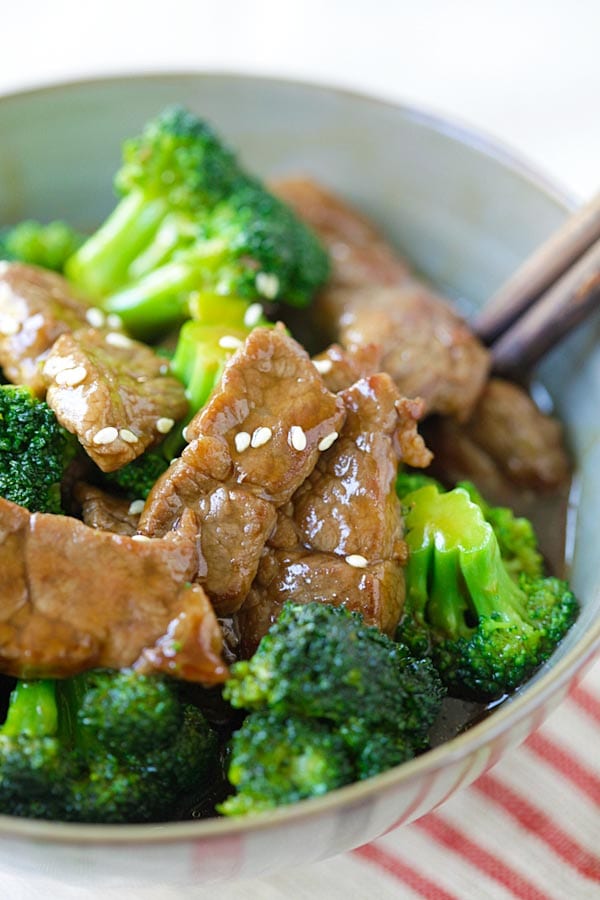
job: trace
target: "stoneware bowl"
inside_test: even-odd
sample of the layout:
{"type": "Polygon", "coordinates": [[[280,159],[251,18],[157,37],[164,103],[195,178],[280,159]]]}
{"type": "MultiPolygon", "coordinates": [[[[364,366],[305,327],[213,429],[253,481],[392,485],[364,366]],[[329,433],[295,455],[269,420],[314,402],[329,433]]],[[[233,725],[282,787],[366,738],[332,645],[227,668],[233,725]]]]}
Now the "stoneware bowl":
{"type": "MultiPolygon", "coordinates": [[[[419,111],[330,88],[234,75],[193,74],[121,78],[55,86],[0,99],[0,220],[8,222],[31,216],[47,219],[63,217],[81,228],[94,227],[112,206],[111,181],[119,161],[121,141],[165,105],[180,101],[213,122],[240,150],[247,164],[263,174],[308,173],[338,190],[373,217],[416,266],[443,289],[477,307],[523,258],[561,222],[572,204],[556,187],[494,143],[472,132],[419,111]]],[[[578,512],[571,515],[568,529],[573,585],[582,602],[582,615],[554,657],[531,682],[485,720],[429,753],[378,777],[271,814],[245,820],[206,820],[161,825],[105,826],[58,824],[0,816],[0,870],[50,874],[70,884],[190,885],[207,880],[259,875],[294,864],[314,862],[365,843],[393,828],[420,817],[472,781],[539,725],[588,666],[600,644],[600,531],[596,525],[600,506],[600,325],[596,319],[565,342],[540,368],[540,377],[553,397],[577,465],[578,512]]]]}

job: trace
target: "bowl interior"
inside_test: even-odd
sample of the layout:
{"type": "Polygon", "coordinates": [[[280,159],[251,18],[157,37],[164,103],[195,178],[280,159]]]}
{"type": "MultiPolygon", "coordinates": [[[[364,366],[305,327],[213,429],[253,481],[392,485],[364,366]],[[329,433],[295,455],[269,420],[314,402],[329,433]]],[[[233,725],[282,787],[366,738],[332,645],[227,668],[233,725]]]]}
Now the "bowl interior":
{"type": "MultiPolygon", "coordinates": [[[[111,180],[118,165],[122,141],[165,105],[176,102],[187,105],[208,119],[238,148],[249,167],[264,175],[291,173],[312,175],[338,191],[374,218],[388,236],[430,279],[469,308],[478,307],[527,254],[562,221],[570,203],[558,191],[503,150],[472,133],[424,114],[346,92],[282,81],[222,75],[176,75],[107,80],[46,88],[0,100],[0,217],[6,223],[30,216],[44,219],[63,218],[84,229],[93,227],[112,208],[111,180]]],[[[600,341],[600,322],[597,318],[563,344],[541,367],[540,373],[564,422],[578,468],[579,512],[572,520],[568,538],[572,547],[572,583],[584,606],[581,617],[549,665],[536,676],[535,682],[549,681],[559,659],[572,666],[585,636],[587,650],[600,638],[600,583],[596,563],[600,548],[596,519],[600,504],[600,341]]],[[[193,823],[199,836],[210,832],[211,823],[193,823]]],[[[413,772],[407,767],[392,776],[400,780],[413,772]]],[[[35,823],[37,837],[45,838],[44,823],[35,823]]],[[[3,819],[0,833],[9,834],[11,820],[3,819]]],[[[512,704],[527,700],[528,686],[512,704]]],[[[372,789],[366,782],[360,787],[366,797],[372,789]]],[[[133,832],[143,841],[143,827],[133,832]]],[[[510,712],[503,720],[510,729],[510,712]]],[[[98,840],[98,828],[89,837],[98,840]]]]}

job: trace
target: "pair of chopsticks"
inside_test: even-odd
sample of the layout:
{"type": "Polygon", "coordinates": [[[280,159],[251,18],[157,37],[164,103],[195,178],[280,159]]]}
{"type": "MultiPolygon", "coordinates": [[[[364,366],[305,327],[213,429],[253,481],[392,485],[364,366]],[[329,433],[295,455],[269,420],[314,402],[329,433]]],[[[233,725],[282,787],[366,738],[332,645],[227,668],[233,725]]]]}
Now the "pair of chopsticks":
{"type": "Polygon", "coordinates": [[[515,375],[529,369],[562,338],[600,305],[600,193],[565,222],[563,226],[535,251],[498,290],[472,324],[475,333],[490,347],[493,372],[503,375],[515,375]]]}

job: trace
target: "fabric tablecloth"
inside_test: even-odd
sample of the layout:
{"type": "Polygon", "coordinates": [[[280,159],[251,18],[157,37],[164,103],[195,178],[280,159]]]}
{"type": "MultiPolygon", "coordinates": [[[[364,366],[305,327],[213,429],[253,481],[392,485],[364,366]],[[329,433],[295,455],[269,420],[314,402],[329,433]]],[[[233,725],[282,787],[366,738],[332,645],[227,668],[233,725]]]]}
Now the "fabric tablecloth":
{"type": "Polygon", "coordinates": [[[293,869],[265,878],[183,889],[165,883],[139,889],[126,885],[99,889],[76,887],[42,877],[21,877],[0,872],[0,898],[8,900],[211,900],[311,900],[318,898],[337,900],[416,898],[431,900],[577,900],[600,898],[600,661],[536,733],[501,760],[496,767],[431,814],[372,843],[319,864],[293,869]]]}

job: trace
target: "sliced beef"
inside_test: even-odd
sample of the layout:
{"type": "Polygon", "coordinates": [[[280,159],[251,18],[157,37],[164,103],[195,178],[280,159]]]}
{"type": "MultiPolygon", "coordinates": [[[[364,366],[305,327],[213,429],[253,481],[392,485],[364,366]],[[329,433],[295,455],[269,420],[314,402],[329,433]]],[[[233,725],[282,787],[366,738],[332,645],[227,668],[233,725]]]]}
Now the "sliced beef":
{"type": "Polygon", "coordinates": [[[318,235],[329,252],[333,267],[332,282],[337,285],[396,284],[408,275],[409,267],[369,221],[339,198],[310,179],[289,178],[276,181],[271,185],[273,190],[294,209],[300,218],[307,222],[318,235]]]}
{"type": "Polygon", "coordinates": [[[360,379],[382,371],[381,362],[382,351],[378,344],[371,344],[346,350],[338,344],[333,344],[313,358],[313,363],[321,375],[328,389],[336,393],[349,387],[360,379]]]}
{"type": "Polygon", "coordinates": [[[469,416],[488,377],[489,359],[487,351],[472,334],[466,324],[445,301],[419,281],[406,280],[397,286],[375,286],[356,288],[328,288],[320,295],[318,314],[326,323],[337,323],[336,339],[346,348],[352,350],[370,344],[379,344],[382,354],[381,368],[391,375],[403,396],[420,397],[425,401],[427,414],[436,412],[463,420],[469,416]]]}
{"type": "Polygon", "coordinates": [[[570,475],[570,465],[563,443],[561,426],[556,420],[542,413],[525,391],[513,383],[494,378],[488,382],[469,421],[463,425],[439,417],[427,424],[427,437],[435,453],[434,470],[438,476],[451,483],[463,479],[473,480],[484,494],[491,499],[506,497],[510,485],[537,491],[554,490],[567,482],[570,475]]]}
{"type": "Polygon", "coordinates": [[[0,672],[19,677],[65,677],[93,667],[119,668],[139,664],[143,671],[165,671],[190,679],[212,684],[225,679],[227,672],[221,658],[222,636],[210,605],[199,586],[189,587],[196,574],[196,526],[191,514],[182,520],[180,529],[161,540],[138,539],[92,529],[70,517],[31,513],[7,501],[0,499],[0,672]]]}
{"type": "Polygon", "coordinates": [[[403,565],[406,557],[400,506],[394,489],[398,464],[402,460],[413,466],[428,465],[430,455],[416,432],[416,423],[422,410],[417,402],[402,400],[389,375],[379,374],[362,380],[341,394],[347,413],[346,421],[338,439],[321,456],[314,470],[278,515],[277,527],[269,541],[248,598],[238,615],[244,650],[249,655],[277,617],[285,600],[292,599],[296,602],[320,601],[344,606],[362,613],[367,621],[389,634],[393,633],[398,622],[404,599],[403,565]]]}
{"type": "Polygon", "coordinates": [[[137,527],[141,510],[135,511],[137,500],[132,504],[129,500],[112,495],[97,487],[83,482],[78,482],[75,486],[73,492],[74,498],[80,509],[81,517],[86,525],[90,527],[119,534],[132,536],[137,533],[137,527]]]}
{"type": "Polygon", "coordinates": [[[28,385],[38,396],[44,397],[47,383],[41,373],[42,362],[55,341],[60,335],[80,328],[88,324],[89,306],[74,295],[71,287],[62,276],[37,267],[18,263],[0,262],[0,365],[7,379],[16,384],[28,385]]]}
{"type": "Polygon", "coordinates": [[[186,509],[193,509],[199,519],[199,578],[221,616],[237,611],[245,598],[256,573],[261,551],[276,522],[276,509],[285,504],[314,468],[322,440],[338,433],[344,419],[343,402],[328,391],[306,352],[281,329],[255,329],[227,366],[209,404],[187,426],[188,447],[154,486],[140,520],[140,531],[151,536],[162,536],[172,529],[186,509]]]}
{"type": "Polygon", "coordinates": [[[486,350],[448,303],[410,273],[408,265],[365,219],[342,200],[309,180],[292,179],[278,182],[274,188],[319,235],[329,249],[333,260],[333,271],[330,283],[317,297],[315,311],[318,327],[328,340],[339,342],[347,350],[373,343],[382,347],[382,369],[392,375],[403,396],[424,398],[427,414],[435,412],[465,420],[470,414],[488,376],[489,358],[486,350]]]}
{"type": "Polygon", "coordinates": [[[120,468],[140,455],[146,448],[160,442],[177,421],[186,414],[188,406],[182,383],[167,374],[165,361],[156,355],[152,349],[117,332],[103,332],[94,328],[86,328],[71,334],[62,334],[54,344],[44,363],[43,374],[47,383],[47,401],[64,427],[76,435],[87,453],[102,470],[108,472],[120,468]]]}

